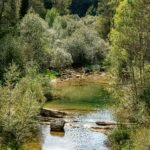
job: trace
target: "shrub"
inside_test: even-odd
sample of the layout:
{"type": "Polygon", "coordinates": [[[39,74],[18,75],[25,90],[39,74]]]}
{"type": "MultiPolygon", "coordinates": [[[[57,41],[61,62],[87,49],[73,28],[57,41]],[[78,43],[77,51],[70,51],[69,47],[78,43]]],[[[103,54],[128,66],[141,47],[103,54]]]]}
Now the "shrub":
{"type": "Polygon", "coordinates": [[[84,65],[101,64],[107,52],[108,47],[104,40],[102,40],[94,30],[86,27],[84,27],[76,30],[70,37],[66,39],[64,46],[64,47],[72,56],[73,61],[73,65],[76,67],[80,67],[84,65]]]}
{"type": "Polygon", "coordinates": [[[60,70],[65,68],[71,65],[72,63],[72,58],[70,54],[64,50],[59,48],[57,48],[57,49],[53,51],[52,55],[51,66],[52,67],[56,69],[59,69],[60,70]]]}
{"type": "Polygon", "coordinates": [[[19,80],[15,79],[19,76],[18,68],[14,65],[9,68],[7,73],[6,74],[6,82],[5,86],[0,86],[0,144],[2,147],[2,149],[9,147],[13,149],[18,149],[18,148],[21,144],[26,142],[27,140],[31,138],[34,132],[37,128],[37,115],[38,115],[43,103],[45,99],[43,92],[42,84],[41,83],[39,79],[37,83],[37,80],[28,75],[19,80]],[[19,82],[14,82],[14,81],[18,81],[19,82]]]}
{"type": "Polygon", "coordinates": [[[115,150],[119,150],[123,147],[129,142],[130,138],[130,131],[128,129],[121,127],[114,129],[110,135],[109,136],[109,143],[113,148],[115,150]]]}

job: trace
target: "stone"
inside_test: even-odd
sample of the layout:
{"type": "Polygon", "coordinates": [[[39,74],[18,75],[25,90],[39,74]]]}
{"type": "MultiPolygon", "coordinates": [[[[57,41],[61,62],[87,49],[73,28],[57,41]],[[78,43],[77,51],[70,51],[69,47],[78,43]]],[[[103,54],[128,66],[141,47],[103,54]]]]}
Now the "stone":
{"type": "Polygon", "coordinates": [[[67,115],[65,112],[62,112],[54,110],[43,108],[42,107],[40,114],[42,117],[49,117],[58,118],[62,118],[67,115]]]}
{"type": "Polygon", "coordinates": [[[117,123],[113,121],[97,121],[96,124],[100,126],[106,126],[113,125],[117,125],[117,123]]]}
{"type": "Polygon", "coordinates": [[[62,119],[57,119],[50,122],[51,133],[52,132],[64,132],[65,121],[62,119]]]}

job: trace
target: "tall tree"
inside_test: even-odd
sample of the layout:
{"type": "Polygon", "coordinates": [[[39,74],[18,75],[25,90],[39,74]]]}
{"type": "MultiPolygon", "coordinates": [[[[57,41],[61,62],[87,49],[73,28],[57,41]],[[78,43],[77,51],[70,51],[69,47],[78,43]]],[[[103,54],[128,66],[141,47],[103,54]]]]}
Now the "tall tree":
{"type": "Polygon", "coordinates": [[[29,0],[29,8],[31,8],[42,17],[44,18],[46,14],[46,9],[45,9],[43,0],[29,0]]]}
{"type": "Polygon", "coordinates": [[[119,2],[119,0],[102,0],[100,1],[99,2],[97,8],[97,12],[96,12],[98,16],[97,19],[95,27],[98,32],[102,38],[106,39],[108,38],[108,34],[110,33],[111,28],[113,25],[113,16],[114,18],[116,8],[119,2]]]}
{"type": "Polygon", "coordinates": [[[149,28],[150,19],[149,21],[150,15],[149,13],[150,9],[150,5],[149,0],[137,0],[139,1],[131,0],[124,0],[122,1],[121,1],[119,6],[117,9],[116,14],[114,18],[114,27],[111,32],[110,39],[110,40],[112,44],[112,48],[109,54],[109,56],[111,60],[112,65],[112,69],[116,76],[124,83],[125,79],[130,83],[131,87],[130,86],[132,94],[131,92],[132,97],[131,100],[133,105],[132,105],[134,109],[137,109],[139,103],[140,95],[150,85],[149,79],[150,75],[149,71],[150,63],[150,48],[149,50],[150,44],[150,26],[149,28]]]}
{"type": "Polygon", "coordinates": [[[25,47],[25,55],[26,61],[34,61],[38,63],[40,67],[44,69],[43,67],[46,65],[47,61],[47,49],[49,48],[48,44],[48,40],[47,42],[49,35],[48,28],[48,24],[41,18],[37,14],[30,12],[23,18],[23,19],[20,25],[20,30],[21,38],[24,43],[25,47]]]}
{"type": "Polygon", "coordinates": [[[71,0],[58,0],[60,1],[56,0],[51,0],[52,2],[53,7],[57,8],[58,11],[60,15],[64,15],[69,13],[69,8],[71,4],[71,0]]]}
{"type": "Polygon", "coordinates": [[[10,27],[12,28],[13,27],[16,25],[20,17],[20,16],[21,0],[8,0],[10,1],[5,0],[1,0],[0,3],[0,32],[2,32],[0,35],[0,37],[4,35],[3,32],[6,31],[4,32],[9,31],[10,27]]]}

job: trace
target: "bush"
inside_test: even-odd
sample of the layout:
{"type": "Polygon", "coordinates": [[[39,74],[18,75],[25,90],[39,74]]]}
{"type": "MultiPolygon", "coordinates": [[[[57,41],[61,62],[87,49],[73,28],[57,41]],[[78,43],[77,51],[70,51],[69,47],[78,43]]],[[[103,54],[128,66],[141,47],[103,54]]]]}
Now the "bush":
{"type": "Polygon", "coordinates": [[[90,28],[84,27],[82,28],[80,28],[75,31],[70,38],[67,38],[65,42],[64,47],[72,56],[73,61],[73,65],[76,67],[80,67],[84,65],[90,65],[97,64],[101,64],[103,60],[106,55],[108,47],[104,40],[102,40],[94,30],[90,28]]]}
{"type": "Polygon", "coordinates": [[[110,135],[109,136],[109,144],[111,145],[114,150],[119,150],[127,145],[127,144],[130,140],[130,131],[128,129],[121,127],[114,129],[110,135]]]}
{"type": "Polygon", "coordinates": [[[59,48],[57,48],[57,49],[53,51],[52,55],[51,64],[50,62],[51,66],[52,67],[59,70],[63,69],[71,65],[72,63],[72,58],[70,54],[64,50],[59,48]]]}
{"type": "Polygon", "coordinates": [[[7,147],[9,147],[13,149],[18,149],[18,148],[21,144],[26,142],[27,140],[31,138],[34,132],[37,128],[37,117],[45,99],[43,91],[42,83],[39,79],[37,80],[31,76],[29,75],[26,76],[21,79],[16,79],[18,78],[20,73],[15,65],[11,65],[6,74],[6,79],[5,86],[0,86],[0,146],[3,146],[2,149],[7,149],[7,147]]]}

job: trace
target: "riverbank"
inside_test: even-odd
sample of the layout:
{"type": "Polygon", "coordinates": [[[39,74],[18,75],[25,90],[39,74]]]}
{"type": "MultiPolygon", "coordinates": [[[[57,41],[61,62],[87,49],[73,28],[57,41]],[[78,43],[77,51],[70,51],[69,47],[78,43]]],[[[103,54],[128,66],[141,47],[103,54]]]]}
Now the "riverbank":
{"type": "Polygon", "coordinates": [[[53,78],[51,81],[52,86],[53,85],[58,84],[56,85],[61,84],[59,85],[64,84],[66,83],[67,85],[69,82],[73,82],[78,84],[80,81],[89,82],[94,82],[98,84],[110,84],[112,80],[112,76],[109,73],[105,72],[90,72],[86,73],[81,70],[68,70],[66,71],[62,73],[61,72],[61,76],[53,78]]]}

